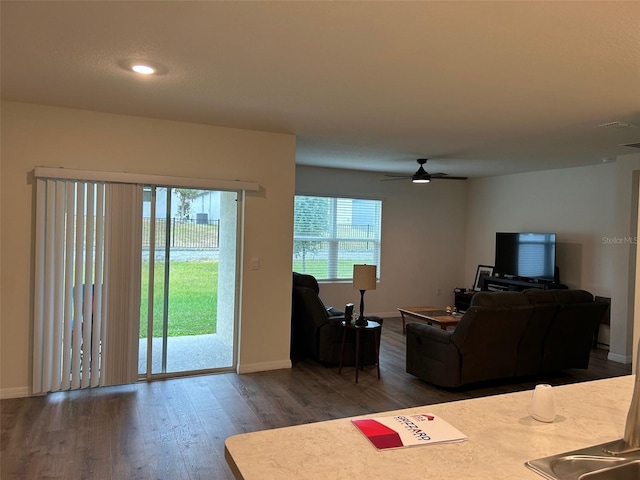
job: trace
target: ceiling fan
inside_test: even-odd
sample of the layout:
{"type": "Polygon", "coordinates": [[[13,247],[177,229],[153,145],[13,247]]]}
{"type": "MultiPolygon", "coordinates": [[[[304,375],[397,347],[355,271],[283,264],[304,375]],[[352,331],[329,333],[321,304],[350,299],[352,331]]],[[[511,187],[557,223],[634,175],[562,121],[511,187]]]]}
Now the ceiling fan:
{"type": "Polygon", "coordinates": [[[384,181],[406,179],[411,179],[413,183],[428,183],[432,180],[465,180],[469,177],[455,176],[449,176],[444,173],[435,173],[431,174],[425,171],[423,167],[426,163],[428,159],[423,158],[415,160],[420,165],[417,171],[412,175],[385,175],[393,178],[383,179],[381,180],[384,181]]]}

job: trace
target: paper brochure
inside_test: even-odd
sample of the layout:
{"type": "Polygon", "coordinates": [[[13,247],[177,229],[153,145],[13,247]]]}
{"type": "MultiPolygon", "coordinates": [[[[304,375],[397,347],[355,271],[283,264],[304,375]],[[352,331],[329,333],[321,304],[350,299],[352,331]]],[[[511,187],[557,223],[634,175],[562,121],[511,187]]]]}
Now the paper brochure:
{"type": "Polygon", "coordinates": [[[411,414],[359,419],[352,420],[353,424],[367,437],[376,448],[381,449],[401,448],[411,446],[453,442],[458,442],[468,439],[465,435],[441,418],[431,414],[411,414]]]}

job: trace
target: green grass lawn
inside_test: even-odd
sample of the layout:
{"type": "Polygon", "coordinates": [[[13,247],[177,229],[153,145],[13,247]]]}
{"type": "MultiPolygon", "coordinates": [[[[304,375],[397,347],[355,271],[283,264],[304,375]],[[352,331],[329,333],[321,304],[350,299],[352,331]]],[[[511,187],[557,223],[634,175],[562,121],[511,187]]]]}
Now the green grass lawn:
{"type": "MultiPolygon", "coordinates": [[[[217,311],[218,273],[218,261],[192,261],[190,262],[175,262],[170,265],[169,295],[168,336],[181,336],[216,333],[217,311]]],[[[162,337],[162,332],[164,268],[162,263],[158,263],[155,270],[154,281],[154,337],[162,337]]],[[[149,261],[142,263],[141,315],[140,338],[147,338],[148,294],[148,283],[149,261]]]]}
{"type": "MultiPolygon", "coordinates": [[[[303,260],[296,258],[293,262],[293,271],[300,273],[308,273],[315,276],[326,278],[328,271],[328,261],[326,260],[311,259],[307,258],[304,263],[307,268],[303,269],[303,260]]],[[[338,278],[351,278],[352,276],[354,263],[360,263],[351,259],[338,260],[338,278]]]]}
{"type": "MultiPolygon", "coordinates": [[[[189,261],[187,262],[173,262],[170,267],[169,294],[169,315],[168,336],[181,336],[211,334],[216,332],[217,317],[218,261],[189,261]]],[[[155,269],[154,290],[154,337],[162,337],[164,263],[158,262],[155,269]]],[[[140,338],[147,338],[148,294],[148,280],[149,261],[142,261],[141,313],[140,338]]],[[[326,276],[327,266],[326,260],[306,259],[307,272],[322,275],[322,271],[326,276]]],[[[354,260],[341,260],[338,266],[340,276],[351,278],[354,260]]],[[[294,271],[302,272],[302,261],[297,259],[294,263],[294,271]]]]}

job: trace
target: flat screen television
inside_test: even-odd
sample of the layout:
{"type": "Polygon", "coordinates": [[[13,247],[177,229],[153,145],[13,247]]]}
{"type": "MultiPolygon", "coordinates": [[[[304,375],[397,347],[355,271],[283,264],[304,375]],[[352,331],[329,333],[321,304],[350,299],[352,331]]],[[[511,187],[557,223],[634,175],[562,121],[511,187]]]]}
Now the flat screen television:
{"type": "Polygon", "coordinates": [[[556,255],[556,233],[517,233],[497,232],[496,236],[494,273],[500,276],[510,276],[518,278],[554,282],[556,255]]]}

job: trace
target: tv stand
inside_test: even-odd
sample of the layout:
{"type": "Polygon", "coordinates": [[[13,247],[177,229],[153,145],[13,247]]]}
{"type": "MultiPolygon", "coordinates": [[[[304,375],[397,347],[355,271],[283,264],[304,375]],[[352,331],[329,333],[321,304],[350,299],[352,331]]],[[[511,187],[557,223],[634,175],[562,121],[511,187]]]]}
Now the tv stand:
{"type": "Polygon", "coordinates": [[[521,291],[527,289],[541,289],[545,290],[556,289],[567,289],[568,285],[550,282],[537,282],[533,280],[510,278],[492,277],[486,276],[481,278],[480,287],[482,291],[521,291]]]}

